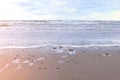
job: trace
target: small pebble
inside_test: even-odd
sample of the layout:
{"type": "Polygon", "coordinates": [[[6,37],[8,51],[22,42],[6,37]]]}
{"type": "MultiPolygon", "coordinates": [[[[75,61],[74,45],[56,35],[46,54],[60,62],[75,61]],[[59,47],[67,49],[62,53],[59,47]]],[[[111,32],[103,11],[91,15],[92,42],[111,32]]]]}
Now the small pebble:
{"type": "Polygon", "coordinates": [[[82,52],[85,53],[85,51],[82,52]]]}
{"type": "Polygon", "coordinates": [[[57,70],[61,68],[57,67],[56,67],[57,70]]]}
{"type": "Polygon", "coordinates": [[[46,67],[42,67],[44,68],[40,67],[37,69],[48,69],[46,67]]]}
{"type": "Polygon", "coordinates": [[[14,59],[16,59],[15,57],[14,59]]]}
{"type": "Polygon", "coordinates": [[[67,60],[66,62],[68,63],[71,62],[67,60]]]}
{"type": "MultiPolygon", "coordinates": [[[[101,56],[112,56],[108,53],[104,53],[106,54],[101,54],[101,56]]],[[[100,56],[100,55],[99,54],[99,56],[100,56]]]]}
{"type": "Polygon", "coordinates": [[[17,58],[19,55],[16,55],[17,58]]]}
{"type": "Polygon", "coordinates": [[[56,49],[56,47],[53,47],[53,49],[56,49]]]}
{"type": "Polygon", "coordinates": [[[71,48],[67,50],[71,51],[69,52],[75,51],[71,48]]]}
{"type": "Polygon", "coordinates": [[[109,53],[105,53],[105,55],[109,56],[110,54],[109,53]]]}
{"type": "Polygon", "coordinates": [[[63,46],[59,46],[59,48],[63,48],[63,46]]]}

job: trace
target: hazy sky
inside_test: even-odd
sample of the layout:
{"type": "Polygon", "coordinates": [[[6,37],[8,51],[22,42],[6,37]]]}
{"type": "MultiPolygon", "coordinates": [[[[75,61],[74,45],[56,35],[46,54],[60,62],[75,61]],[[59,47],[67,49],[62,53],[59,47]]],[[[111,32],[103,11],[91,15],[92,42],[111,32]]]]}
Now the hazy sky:
{"type": "Polygon", "coordinates": [[[54,19],[61,20],[59,19],[70,20],[75,20],[73,19],[82,20],[120,20],[120,0],[1,0],[0,3],[0,18],[1,20],[6,19],[30,19],[39,20],[50,19],[48,20],[54,19]]]}

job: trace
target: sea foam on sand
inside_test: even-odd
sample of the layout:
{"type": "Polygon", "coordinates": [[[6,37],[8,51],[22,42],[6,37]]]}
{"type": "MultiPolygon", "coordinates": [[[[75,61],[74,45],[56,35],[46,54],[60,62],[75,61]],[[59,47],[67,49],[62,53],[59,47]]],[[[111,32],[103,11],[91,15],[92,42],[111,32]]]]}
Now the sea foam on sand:
{"type": "Polygon", "coordinates": [[[35,48],[16,48],[0,49],[0,53],[3,53],[4,51],[4,54],[0,54],[0,64],[1,62],[0,71],[0,79],[13,80],[15,80],[19,78],[21,80],[25,79],[30,80],[36,79],[37,80],[41,80],[39,79],[46,80],[70,80],[81,80],[79,79],[88,80],[90,79],[95,80],[100,80],[104,78],[104,79],[111,80],[116,79],[114,80],[119,80],[120,77],[119,76],[120,72],[118,71],[120,68],[120,63],[119,65],[120,57],[120,56],[118,52],[120,52],[120,47],[111,47],[101,46],[94,48],[96,47],[87,47],[89,48],[81,47],[74,47],[68,46],[70,47],[61,46],[63,47],[55,46],[56,48],[53,49],[53,46],[45,46],[47,47],[35,48]],[[63,50],[63,52],[61,52],[61,54],[56,53],[57,48],[59,50],[63,50]],[[75,51],[75,54],[69,54],[69,52],[72,52],[75,51]],[[15,74],[12,73],[15,72],[15,74]],[[112,77],[111,75],[112,73],[112,77]]]}

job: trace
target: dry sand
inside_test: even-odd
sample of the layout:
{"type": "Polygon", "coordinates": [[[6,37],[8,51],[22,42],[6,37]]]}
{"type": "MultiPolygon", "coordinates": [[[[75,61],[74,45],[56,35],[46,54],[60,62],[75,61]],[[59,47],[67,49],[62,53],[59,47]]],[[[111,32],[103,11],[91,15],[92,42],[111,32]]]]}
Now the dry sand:
{"type": "Polygon", "coordinates": [[[0,80],[120,80],[120,48],[118,47],[99,47],[81,48],[76,48],[59,46],[57,47],[46,47],[34,48],[28,49],[30,48],[24,49],[0,49],[0,80]]]}

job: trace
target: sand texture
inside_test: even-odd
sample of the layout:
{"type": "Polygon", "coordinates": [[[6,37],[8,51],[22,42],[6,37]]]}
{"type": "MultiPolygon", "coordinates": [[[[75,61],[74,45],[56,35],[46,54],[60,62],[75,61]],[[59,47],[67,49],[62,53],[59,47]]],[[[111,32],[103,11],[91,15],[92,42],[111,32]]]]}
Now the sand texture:
{"type": "Polygon", "coordinates": [[[0,49],[0,80],[120,80],[120,48],[118,47],[98,47],[82,48],[66,47],[60,46],[57,46],[53,47],[44,47],[34,48],[30,48],[24,49],[26,48],[16,49],[0,49]]]}

